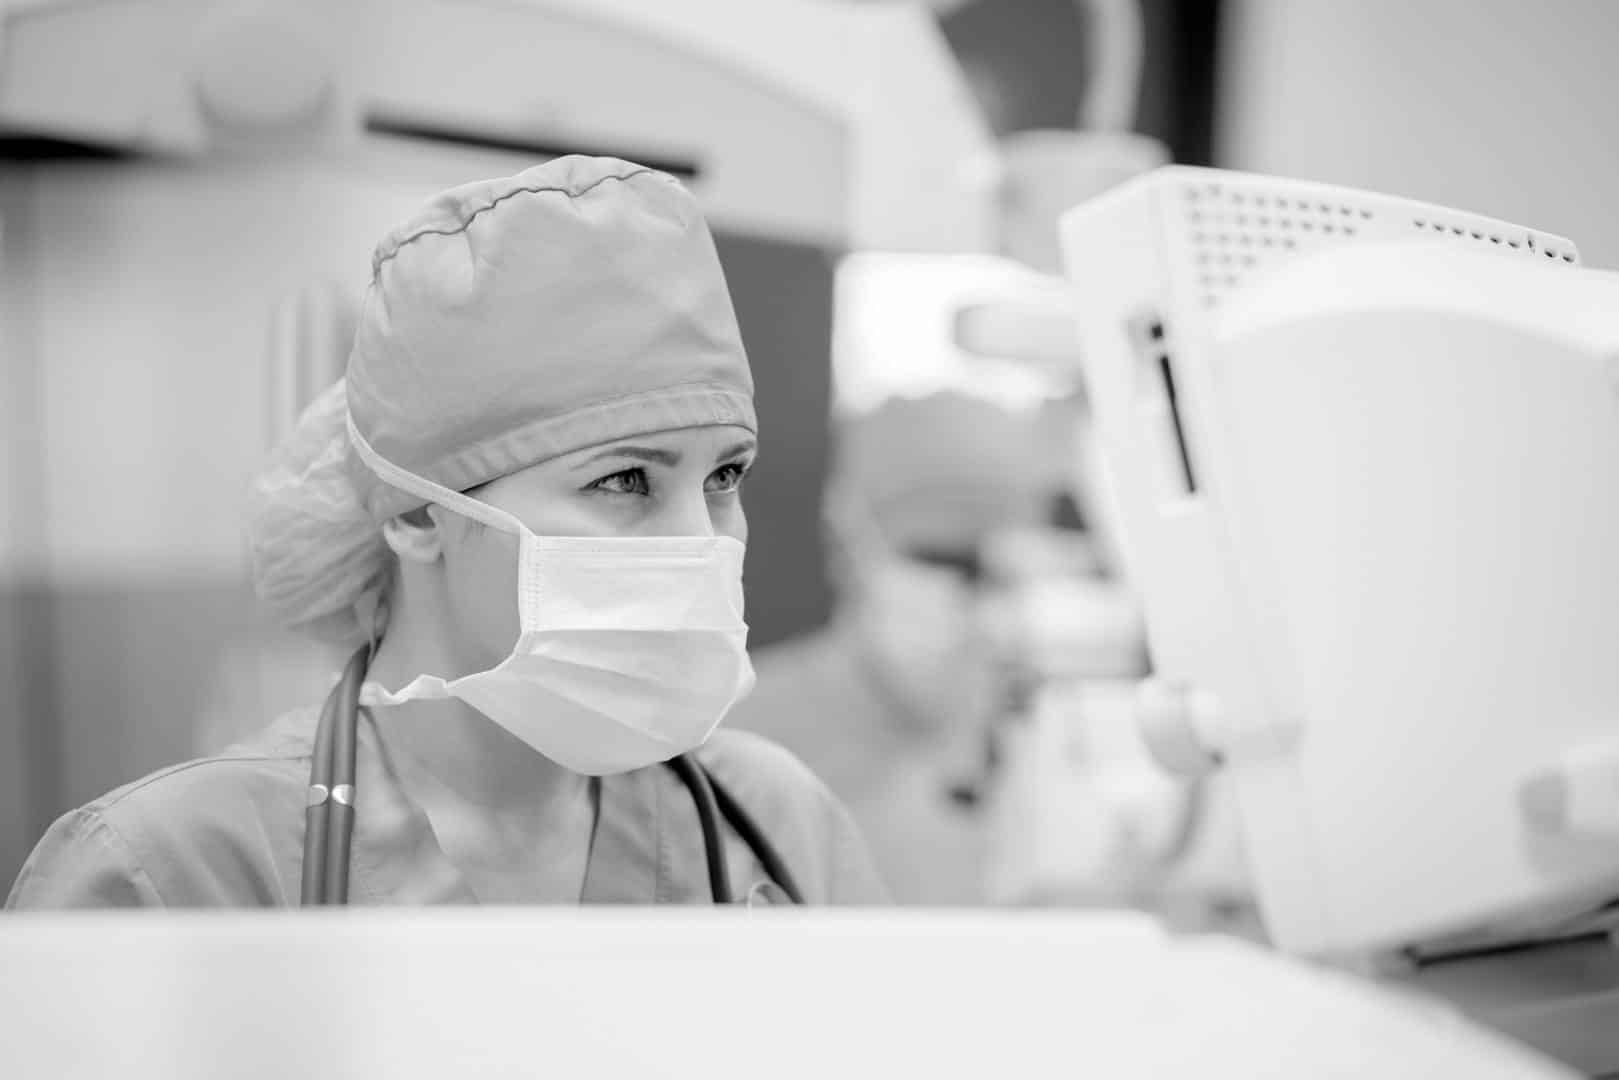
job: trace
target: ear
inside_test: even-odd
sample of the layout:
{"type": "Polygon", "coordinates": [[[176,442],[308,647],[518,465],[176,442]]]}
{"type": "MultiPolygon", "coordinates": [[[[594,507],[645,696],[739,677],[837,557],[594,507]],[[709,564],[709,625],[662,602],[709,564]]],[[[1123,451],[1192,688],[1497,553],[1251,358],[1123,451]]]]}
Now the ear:
{"type": "Polygon", "coordinates": [[[385,542],[400,560],[421,564],[429,564],[436,561],[442,556],[444,547],[443,532],[437,519],[427,507],[388,519],[382,529],[385,542]]]}

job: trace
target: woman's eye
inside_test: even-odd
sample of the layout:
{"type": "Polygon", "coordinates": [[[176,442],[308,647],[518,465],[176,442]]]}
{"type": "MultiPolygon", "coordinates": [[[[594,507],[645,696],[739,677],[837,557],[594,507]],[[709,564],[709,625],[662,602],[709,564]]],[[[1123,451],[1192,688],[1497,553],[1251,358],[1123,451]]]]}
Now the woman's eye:
{"type": "Polygon", "coordinates": [[[632,468],[602,478],[592,483],[591,488],[617,494],[634,495],[645,495],[649,493],[649,486],[646,471],[640,468],[632,468]]]}
{"type": "Polygon", "coordinates": [[[705,487],[709,493],[728,494],[738,490],[750,467],[739,464],[729,464],[717,469],[710,477],[705,487]]]}

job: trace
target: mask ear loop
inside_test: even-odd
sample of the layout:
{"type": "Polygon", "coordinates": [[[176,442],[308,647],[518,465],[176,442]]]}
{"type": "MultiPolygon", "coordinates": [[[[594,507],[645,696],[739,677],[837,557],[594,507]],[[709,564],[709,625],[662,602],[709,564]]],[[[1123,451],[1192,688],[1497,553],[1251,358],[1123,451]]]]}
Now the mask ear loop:
{"type": "MultiPolygon", "coordinates": [[[[430,502],[501,532],[521,538],[528,532],[518,519],[495,507],[427,480],[399,467],[376,452],[358,430],[351,413],[346,413],[345,422],[350,444],[361,459],[378,477],[391,486],[418,496],[430,502]]],[[[368,661],[374,657],[378,643],[375,597],[369,597],[372,617],[368,620],[370,649],[368,661]]],[[[519,560],[519,588],[526,592],[527,562],[519,560]]]]}

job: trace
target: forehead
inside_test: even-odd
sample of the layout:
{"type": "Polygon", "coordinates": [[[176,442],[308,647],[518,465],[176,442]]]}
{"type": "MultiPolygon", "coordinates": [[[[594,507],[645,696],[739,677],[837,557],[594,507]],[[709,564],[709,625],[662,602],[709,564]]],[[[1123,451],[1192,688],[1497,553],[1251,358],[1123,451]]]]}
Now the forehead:
{"type": "Polygon", "coordinates": [[[648,433],[607,441],[566,453],[508,475],[496,483],[571,473],[599,461],[623,465],[627,457],[636,456],[635,451],[651,451],[682,463],[692,462],[706,467],[727,456],[750,452],[756,448],[756,438],[748,428],[735,425],[704,425],[648,433]]]}
{"type": "Polygon", "coordinates": [[[620,438],[578,451],[577,455],[587,457],[620,447],[633,446],[653,447],[661,449],[695,451],[713,448],[723,449],[738,445],[753,446],[757,439],[748,428],[736,425],[713,424],[667,430],[620,438]]]}
{"type": "Polygon", "coordinates": [[[753,451],[756,447],[756,438],[747,428],[729,425],[707,425],[664,431],[616,439],[564,456],[561,460],[569,468],[580,468],[593,461],[622,460],[625,456],[640,457],[657,464],[692,464],[703,467],[753,451]]]}

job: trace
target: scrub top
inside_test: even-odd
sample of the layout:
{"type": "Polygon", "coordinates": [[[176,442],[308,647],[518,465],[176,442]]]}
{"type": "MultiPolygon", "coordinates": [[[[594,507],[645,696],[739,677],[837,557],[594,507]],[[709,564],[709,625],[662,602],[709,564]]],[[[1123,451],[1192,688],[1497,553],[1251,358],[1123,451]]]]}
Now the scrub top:
{"type": "MultiPolygon", "coordinates": [[[[306,796],[318,708],[292,712],[256,736],[215,756],[174,766],[123,787],[57,820],[30,856],[7,900],[9,908],[287,906],[299,903],[306,796]]],[[[714,779],[748,812],[776,848],[810,903],[877,904],[886,899],[850,815],[804,765],[784,749],[756,736],[721,729],[697,755],[714,779]]],[[[707,903],[711,900],[700,825],[691,795],[669,768],[656,766],[595,780],[598,808],[581,898],[586,903],[707,903]]],[[[355,819],[350,878],[350,904],[477,904],[479,898],[440,846],[426,814],[403,788],[369,710],[362,710],[358,736],[355,819]]],[[[744,842],[725,827],[734,896],[744,897],[767,876],[744,842]]]]}
{"type": "Polygon", "coordinates": [[[733,708],[726,724],[758,733],[786,747],[822,778],[851,813],[895,902],[932,906],[972,906],[987,902],[987,876],[993,851],[993,819],[986,804],[994,794],[984,789],[987,733],[981,725],[938,731],[907,716],[903,707],[877,685],[848,630],[836,624],[759,651],[753,658],[757,679],[753,693],[733,708]],[[976,802],[961,798],[964,787],[976,791],[976,802]]]}

